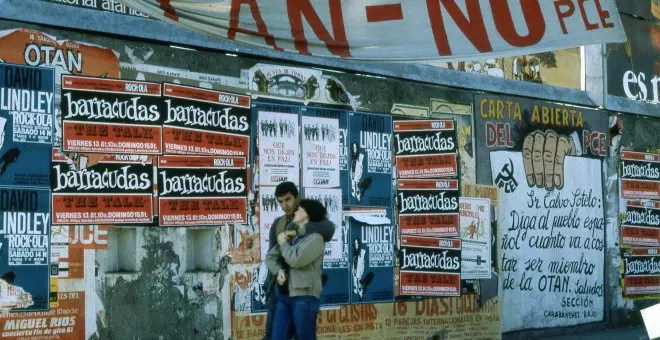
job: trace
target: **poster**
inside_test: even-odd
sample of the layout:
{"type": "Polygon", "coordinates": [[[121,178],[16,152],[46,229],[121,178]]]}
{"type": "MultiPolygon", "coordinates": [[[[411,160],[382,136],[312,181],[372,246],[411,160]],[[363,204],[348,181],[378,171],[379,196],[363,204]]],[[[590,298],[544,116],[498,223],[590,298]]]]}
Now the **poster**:
{"type": "Polygon", "coordinates": [[[246,159],[242,157],[208,157],[186,156],[160,156],[158,160],[158,182],[159,226],[179,226],[218,225],[230,223],[247,223],[247,193],[249,184],[247,178],[246,159]]]}
{"type": "Polygon", "coordinates": [[[266,255],[269,249],[269,240],[270,230],[276,218],[284,216],[284,212],[281,208],[275,196],[275,186],[259,186],[259,219],[260,247],[262,249],[261,254],[261,261],[265,261],[266,255]]]}
{"type": "Polygon", "coordinates": [[[452,177],[458,174],[456,130],[454,120],[412,120],[408,121],[394,121],[394,145],[398,179],[407,178],[452,177]]]}
{"type": "Polygon", "coordinates": [[[317,117],[338,120],[339,146],[338,157],[340,184],[342,191],[342,204],[348,204],[349,191],[348,182],[344,179],[349,178],[349,171],[348,132],[349,128],[348,123],[349,112],[345,110],[317,107],[304,107],[302,110],[303,117],[317,117]]]}
{"type": "Polygon", "coordinates": [[[259,230],[254,224],[250,223],[245,224],[235,223],[230,227],[231,242],[229,246],[229,253],[232,264],[242,263],[246,264],[251,263],[256,263],[260,262],[260,251],[259,230]]]}
{"type": "Polygon", "coordinates": [[[527,187],[522,153],[517,152],[498,151],[491,153],[493,181],[506,175],[521,185],[514,187],[503,187],[500,192],[498,240],[500,249],[499,265],[502,272],[502,298],[507,308],[515,308],[519,313],[503,316],[503,330],[508,331],[531,328],[569,326],[583,323],[601,321],[604,316],[604,224],[600,160],[580,157],[566,157],[565,164],[566,169],[580,169],[579,173],[567,172],[561,189],[548,190],[544,187],[527,187]],[[529,316],[522,319],[518,315],[529,316]]]}
{"type": "Polygon", "coordinates": [[[127,81],[102,78],[95,78],[64,75],[62,79],[62,90],[63,150],[75,152],[142,154],[159,154],[163,153],[162,142],[162,127],[163,117],[161,103],[161,84],[135,81],[127,81]]]}
{"type": "Polygon", "coordinates": [[[163,140],[164,154],[199,155],[238,156],[248,157],[250,149],[250,97],[236,94],[167,83],[163,85],[163,110],[165,116],[163,126],[163,140]]]}
{"type": "Polygon", "coordinates": [[[53,127],[54,115],[54,71],[50,69],[29,67],[5,64],[0,64],[0,185],[15,186],[49,187],[49,183],[50,151],[52,147],[54,131],[53,127]]]}
{"type": "Polygon", "coordinates": [[[459,180],[401,179],[397,181],[397,207],[399,218],[399,227],[401,235],[410,235],[440,237],[448,237],[459,236],[460,229],[459,222],[459,180]]]}
{"type": "Polygon", "coordinates": [[[389,215],[383,216],[358,215],[349,217],[350,241],[349,251],[351,292],[350,303],[355,304],[373,302],[393,301],[394,297],[394,252],[395,230],[389,215]]]}
{"type": "Polygon", "coordinates": [[[460,234],[462,241],[462,252],[461,275],[461,279],[487,279],[491,278],[491,268],[492,264],[491,259],[491,205],[489,199],[460,197],[460,234]]]}
{"type": "Polygon", "coordinates": [[[12,311],[24,311],[47,310],[49,306],[50,268],[50,195],[47,189],[12,187],[0,187],[0,209],[2,216],[0,228],[0,313],[12,311]]]}
{"type": "Polygon", "coordinates": [[[660,247],[660,201],[632,200],[626,201],[626,210],[621,225],[621,246],[627,246],[656,247],[660,247]]]}
{"type": "Polygon", "coordinates": [[[51,176],[53,215],[53,224],[140,224],[151,223],[153,218],[153,165],[148,156],[89,154],[76,153],[68,154],[53,148],[51,176]]]}
{"type": "Polygon", "coordinates": [[[482,185],[466,183],[461,183],[461,196],[466,197],[472,197],[487,198],[490,202],[491,206],[497,207],[498,203],[499,192],[497,186],[486,185],[482,185]]]}
{"type": "Polygon", "coordinates": [[[633,298],[647,298],[656,299],[660,297],[660,248],[632,248],[624,251],[622,258],[623,284],[622,283],[624,297],[633,298]]]}
{"type": "Polygon", "coordinates": [[[231,311],[242,314],[250,314],[253,310],[252,305],[253,299],[259,299],[258,293],[262,295],[264,302],[265,300],[265,291],[260,288],[258,283],[259,277],[258,265],[235,265],[230,268],[230,277],[231,311]]]}
{"type": "Polygon", "coordinates": [[[425,296],[459,296],[461,288],[461,239],[435,238],[401,235],[401,241],[399,282],[400,290],[400,295],[425,296]]]}
{"type": "Polygon", "coordinates": [[[307,187],[326,188],[334,188],[340,186],[340,138],[339,123],[337,119],[302,116],[302,142],[303,186],[307,187]]]}
{"type": "Polygon", "coordinates": [[[348,182],[349,197],[348,205],[392,207],[392,188],[390,184],[392,180],[392,117],[388,115],[354,112],[350,112],[349,117],[349,170],[348,182]]]}
{"type": "Polygon", "coordinates": [[[85,291],[77,291],[75,292],[58,292],[57,296],[58,306],[49,310],[41,312],[24,312],[18,313],[0,314],[0,338],[7,339],[25,339],[29,340],[46,339],[83,339],[85,335],[85,291]]]}
{"type": "Polygon", "coordinates": [[[271,185],[275,186],[281,182],[289,181],[294,183],[299,184],[299,169],[300,165],[299,144],[299,130],[298,115],[265,111],[258,111],[259,171],[259,180],[261,185],[271,185]]]}
{"type": "Polygon", "coordinates": [[[660,154],[654,153],[646,153],[630,151],[623,151],[621,158],[621,193],[623,198],[656,199],[660,200],[660,154]]]}

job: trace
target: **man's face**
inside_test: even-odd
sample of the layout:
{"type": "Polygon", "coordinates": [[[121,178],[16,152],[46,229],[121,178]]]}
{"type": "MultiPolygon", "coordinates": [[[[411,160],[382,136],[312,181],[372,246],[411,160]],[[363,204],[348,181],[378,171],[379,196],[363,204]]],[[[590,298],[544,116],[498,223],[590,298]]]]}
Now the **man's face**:
{"type": "Polygon", "coordinates": [[[293,216],[298,208],[300,199],[298,197],[294,197],[291,193],[287,193],[283,195],[276,198],[281,208],[287,216],[293,216]]]}

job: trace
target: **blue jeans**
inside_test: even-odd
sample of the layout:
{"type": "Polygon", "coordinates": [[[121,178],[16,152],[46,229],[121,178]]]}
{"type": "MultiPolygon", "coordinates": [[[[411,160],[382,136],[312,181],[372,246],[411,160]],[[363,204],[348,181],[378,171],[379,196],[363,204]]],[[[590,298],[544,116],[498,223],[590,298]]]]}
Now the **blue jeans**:
{"type": "Polygon", "coordinates": [[[316,323],[320,305],[320,299],[313,296],[306,296],[292,297],[282,294],[278,298],[273,329],[272,340],[291,340],[295,334],[295,339],[308,340],[316,340],[316,323]]]}

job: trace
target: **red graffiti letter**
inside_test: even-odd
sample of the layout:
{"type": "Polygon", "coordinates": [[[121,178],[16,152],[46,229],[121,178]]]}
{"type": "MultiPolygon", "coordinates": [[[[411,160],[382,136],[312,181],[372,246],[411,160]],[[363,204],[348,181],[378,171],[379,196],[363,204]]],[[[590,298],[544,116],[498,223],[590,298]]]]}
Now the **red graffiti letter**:
{"type": "Polygon", "coordinates": [[[334,37],[332,38],[309,0],[287,0],[287,7],[288,15],[291,27],[291,32],[295,42],[295,46],[299,53],[304,54],[310,54],[307,44],[302,21],[303,15],[318,38],[323,41],[330,52],[341,57],[351,57],[345,29],[341,4],[341,0],[329,0],[329,10],[334,37]]]}
{"type": "Polygon", "coordinates": [[[270,35],[261,15],[257,2],[257,0],[232,0],[232,3],[230,11],[230,18],[229,27],[227,35],[227,39],[234,40],[237,32],[253,35],[264,37],[266,43],[277,50],[284,50],[276,46],[274,37],[270,35]],[[251,13],[258,30],[257,32],[245,29],[238,28],[241,5],[247,4],[250,8],[251,13]]]}
{"type": "Polygon", "coordinates": [[[502,3],[500,0],[490,0],[491,8],[497,30],[506,41],[513,46],[520,47],[524,47],[533,45],[539,42],[543,37],[545,32],[546,26],[545,20],[538,0],[520,0],[521,8],[525,18],[526,25],[529,31],[526,36],[519,35],[513,22],[510,8],[507,2],[502,3]]]}
{"type": "Polygon", "coordinates": [[[566,26],[564,19],[569,17],[573,15],[575,11],[575,7],[571,0],[557,0],[554,4],[561,27],[564,34],[568,34],[566,26]],[[559,8],[562,6],[568,6],[568,11],[563,11],[559,8]]]}
{"type": "Polygon", "coordinates": [[[578,0],[578,6],[580,9],[581,14],[585,27],[588,31],[591,30],[598,29],[600,25],[596,24],[589,22],[584,6],[584,2],[589,1],[587,0],[578,0]]]}
{"type": "Polygon", "coordinates": [[[465,0],[467,8],[468,16],[467,19],[458,6],[455,1],[445,0],[427,0],[427,8],[437,48],[439,55],[453,55],[450,47],[445,26],[441,7],[444,6],[446,10],[466,37],[471,41],[478,51],[482,52],[492,52],[492,47],[485,26],[483,17],[479,3],[479,0],[465,0]]]}
{"type": "Polygon", "coordinates": [[[604,28],[610,28],[614,27],[614,24],[610,22],[607,22],[606,19],[610,18],[610,14],[609,11],[605,10],[602,9],[602,4],[601,6],[600,0],[595,0],[595,4],[601,20],[601,24],[602,24],[604,28]]]}

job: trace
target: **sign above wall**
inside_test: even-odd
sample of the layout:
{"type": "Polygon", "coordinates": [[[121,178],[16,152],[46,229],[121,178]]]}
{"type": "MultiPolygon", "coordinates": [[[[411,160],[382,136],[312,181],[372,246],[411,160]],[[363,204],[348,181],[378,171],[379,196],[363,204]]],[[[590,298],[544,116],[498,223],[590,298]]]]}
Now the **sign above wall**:
{"type": "Polygon", "coordinates": [[[342,0],[318,1],[314,4],[309,0],[284,1],[248,0],[235,1],[219,0],[118,0],[123,3],[147,15],[221,38],[272,49],[322,57],[334,57],[369,60],[466,60],[491,56],[518,55],[522,53],[536,53],[583,45],[625,41],[625,35],[614,1],[596,0],[527,1],[513,6],[505,1],[461,1],[427,0],[425,4],[385,0],[362,1],[342,0]]]}

